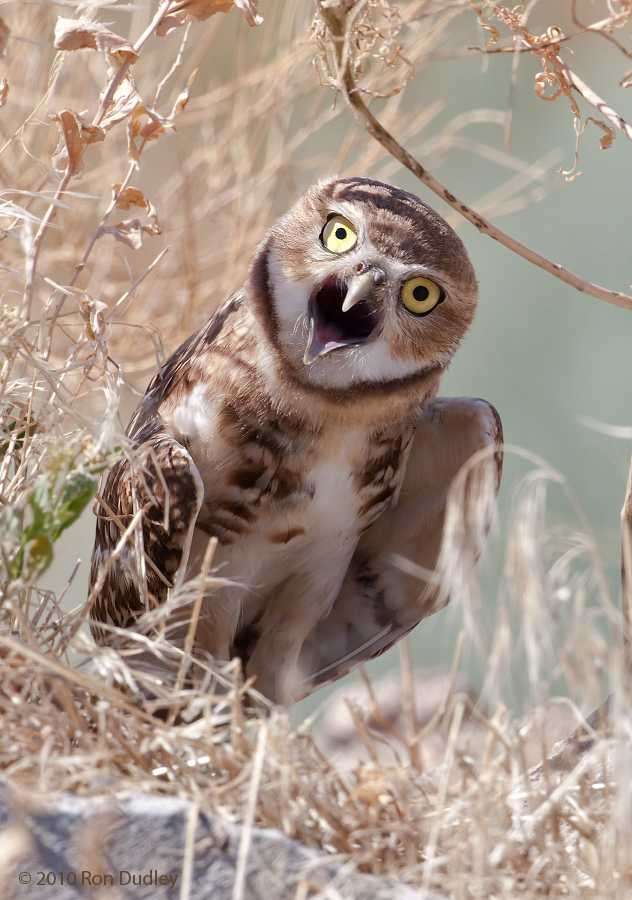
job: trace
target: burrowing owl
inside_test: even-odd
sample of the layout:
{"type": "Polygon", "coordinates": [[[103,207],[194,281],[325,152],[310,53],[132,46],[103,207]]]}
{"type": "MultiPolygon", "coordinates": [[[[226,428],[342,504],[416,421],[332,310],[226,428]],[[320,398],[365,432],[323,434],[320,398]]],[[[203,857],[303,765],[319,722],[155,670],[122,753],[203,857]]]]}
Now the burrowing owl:
{"type": "MultiPolygon", "coordinates": [[[[476,451],[489,447],[475,494],[482,516],[458,512],[475,556],[480,552],[500,477],[502,432],[497,412],[483,400],[436,398],[439,382],[475,312],[478,282],[462,242],[438,214],[407,192],[376,181],[356,177],[326,180],[309,189],[268,233],[256,251],[244,286],[195,334],[174,353],[150,385],[127,430],[133,450],[110,471],[103,493],[92,564],[93,585],[138,507],[144,508],[142,523],[107,572],[94,609],[95,619],[131,629],[142,612],[167,599],[170,588],[197,574],[211,535],[219,541],[214,563],[233,582],[205,596],[195,635],[195,648],[223,661],[240,654],[259,691],[285,705],[380,653],[448,600],[450,592],[431,575],[439,558],[449,488],[459,470],[476,451]]],[[[182,641],[188,629],[181,610],[171,623],[172,640],[182,641]]]]}

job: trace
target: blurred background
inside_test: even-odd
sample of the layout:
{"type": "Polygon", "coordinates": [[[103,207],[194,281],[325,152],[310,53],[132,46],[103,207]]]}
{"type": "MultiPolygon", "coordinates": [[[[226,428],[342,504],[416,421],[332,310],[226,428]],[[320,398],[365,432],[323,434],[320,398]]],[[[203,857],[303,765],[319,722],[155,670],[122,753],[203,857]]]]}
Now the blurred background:
{"type": "MultiPolygon", "coordinates": [[[[164,88],[155,107],[165,115],[197,66],[189,103],[172,130],[147,146],[132,181],[155,206],[163,231],[134,251],[106,235],[98,241],[79,286],[111,308],[165,246],[170,251],[118,311],[108,330],[108,350],[121,372],[119,415],[111,420],[114,445],[156,368],[156,350],[169,354],[242,283],[253,249],[276,217],[314,180],[332,173],[376,176],[413,192],[446,216],[465,242],[480,280],[480,310],[444,381],[442,394],[482,397],[494,404],[502,418],[507,448],[498,517],[479,568],[481,613],[486,650],[466,638],[461,670],[479,690],[501,621],[511,632],[501,681],[486,686],[486,694],[517,709],[535,699],[528,681],[524,597],[517,598],[503,576],[519,481],[545,464],[558,475],[548,484],[545,515],[537,529],[544,559],[562,559],[564,590],[542,568],[541,619],[541,676],[552,693],[568,691],[564,624],[571,612],[583,617],[598,668],[602,641],[612,641],[603,611],[607,584],[613,604],[620,604],[620,517],[632,445],[632,313],[580,293],[513,254],[463,221],[355,126],[342,98],[321,84],[312,61],[319,47],[310,39],[311,3],[261,1],[262,25],[251,29],[238,9],[190,26],[181,64],[164,88]],[[622,432],[587,425],[587,419],[626,430],[622,432]]],[[[579,144],[578,177],[569,181],[558,169],[573,170],[576,140],[568,98],[544,103],[533,90],[541,59],[523,53],[512,88],[513,53],[482,54],[486,38],[469,3],[417,2],[398,4],[400,30],[392,36],[398,13],[377,2],[372,7],[389,47],[399,40],[416,73],[403,90],[392,98],[372,101],[372,111],[450,190],[522,242],[592,282],[629,294],[632,277],[632,172],[629,141],[619,132],[610,149],[599,149],[600,130],[590,123],[579,144]]],[[[107,204],[111,184],[122,181],[128,166],[124,125],[86,152],[86,168],[70,210],[61,212],[42,252],[42,270],[52,279],[66,284],[107,204]]],[[[58,134],[45,115],[65,106],[94,113],[106,71],[101,53],[67,54],[47,101],[5,155],[0,179],[21,172],[20,188],[34,190],[46,174],[40,161],[54,149],[58,134]]],[[[6,56],[14,74],[10,104],[0,112],[3,143],[26,114],[55,57],[53,33],[57,13],[70,16],[67,5],[10,4],[1,11],[12,32],[6,56]]],[[[596,33],[575,37],[562,57],[585,82],[624,118],[632,121],[632,92],[619,85],[632,63],[609,39],[596,33]]],[[[63,602],[75,606],[85,599],[94,525],[89,510],[56,547],[54,566],[44,575],[45,587],[61,593],[79,558],[82,562],[63,602]]],[[[450,665],[464,618],[458,602],[420,625],[409,639],[414,665],[426,668],[450,665]]],[[[184,27],[148,42],[133,73],[146,105],[181,48],[184,27]]],[[[102,7],[98,19],[133,42],[147,27],[154,9],[139,3],[102,7]]],[[[528,28],[536,35],[555,25],[567,34],[577,31],[567,0],[530,3],[528,28]]],[[[362,76],[369,87],[386,93],[407,77],[410,68],[399,58],[388,68],[378,40],[362,76]]],[[[107,420],[102,384],[97,381],[80,398],[100,426],[107,420]]],[[[577,16],[589,23],[610,15],[607,3],[578,0],[577,16]]],[[[375,675],[400,666],[397,646],[366,668],[375,675]]],[[[324,690],[299,704],[293,715],[297,723],[325,703],[324,690]]],[[[67,343],[52,348],[61,357],[84,328],[78,316],[65,325],[67,343]]],[[[3,289],[9,297],[18,263],[7,258],[3,289]]],[[[626,47],[632,47],[630,27],[614,34],[626,47]]],[[[582,117],[599,114],[577,96],[582,117]]],[[[500,46],[511,46],[510,31],[502,26],[500,46]]]]}

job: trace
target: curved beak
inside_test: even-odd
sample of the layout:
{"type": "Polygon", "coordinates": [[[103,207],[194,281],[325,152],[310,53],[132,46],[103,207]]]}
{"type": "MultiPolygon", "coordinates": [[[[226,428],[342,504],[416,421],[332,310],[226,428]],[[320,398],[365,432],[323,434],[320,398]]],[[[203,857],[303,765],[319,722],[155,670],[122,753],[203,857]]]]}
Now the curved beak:
{"type": "Polygon", "coordinates": [[[303,361],[305,365],[309,365],[320,357],[337,348],[366,343],[370,339],[381,319],[376,305],[372,300],[375,286],[384,280],[384,273],[374,265],[364,264],[361,270],[343,281],[331,276],[318,286],[310,298],[308,310],[309,320],[309,335],[303,361]]]}
{"type": "Polygon", "coordinates": [[[353,276],[348,283],[347,292],[342,307],[342,312],[347,312],[357,303],[371,293],[375,284],[374,274],[373,270],[369,269],[361,274],[353,276]]]}

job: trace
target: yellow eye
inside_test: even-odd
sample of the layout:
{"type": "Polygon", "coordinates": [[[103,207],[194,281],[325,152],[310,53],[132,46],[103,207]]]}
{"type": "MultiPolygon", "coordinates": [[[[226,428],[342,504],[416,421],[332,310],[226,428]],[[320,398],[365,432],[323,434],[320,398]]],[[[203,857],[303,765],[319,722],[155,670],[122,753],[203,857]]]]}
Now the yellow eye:
{"type": "Polygon", "coordinates": [[[403,285],[401,295],[404,306],[412,313],[419,316],[424,316],[433,310],[444,298],[444,292],[436,283],[424,277],[416,277],[409,280],[403,285]]]}
{"type": "Polygon", "coordinates": [[[321,234],[321,240],[326,249],[334,253],[340,254],[352,249],[355,245],[357,241],[357,234],[352,224],[344,217],[340,215],[334,215],[326,224],[321,234]]]}

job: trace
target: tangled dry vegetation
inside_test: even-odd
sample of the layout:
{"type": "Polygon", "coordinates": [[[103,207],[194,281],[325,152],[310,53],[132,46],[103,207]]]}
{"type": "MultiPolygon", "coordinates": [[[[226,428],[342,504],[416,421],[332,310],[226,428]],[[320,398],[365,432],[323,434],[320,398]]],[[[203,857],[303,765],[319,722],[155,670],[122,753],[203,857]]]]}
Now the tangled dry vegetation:
{"type": "MultiPolygon", "coordinates": [[[[45,586],[57,539],[93,502],[100,474],[124,448],[121,422],[164,354],[195,328],[240,284],[257,239],[298,190],[329,172],[361,172],[389,181],[403,163],[485,232],[501,235],[485,218],[537,201],[547,189],[551,156],[533,165],[461,135],[465,124],[493,120],[491,112],[475,110],[432,136],[430,126],[442,103],[409,110],[402,104],[406,86],[434,58],[462,53],[467,29],[477,18],[483,29],[478,52],[514,52],[514,75],[524,52],[543,61],[536,88],[544,99],[570,103],[580,136],[588,104],[598,106],[604,142],[631,131],[567,66],[562,48],[582,33],[630,58],[619,39],[632,17],[629,0],[604,1],[601,20],[581,25],[574,0],[567,7],[576,32],[531,34],[524,8],[509,9],[489,0],[407,0],[395,8],[385,0],[323,1],[315,14],[304,2],[269,3],[261,25],[255,0],[164,1],[158,8],[88,0],[75,4],[5,2],[0,21],[0,183],[2,302],[0,309],[0,592],[0,762],[4,776],[45,791],[170,793],[191,797],[211,813],[278,829],[310,846],[339,854],[359,869],[438,889],[448,897],[629,896],[632,889],[629,692],[621,635],[627,633],[588,532],[545,532],[543,470],[527,480],[513,515],[506,578],[523,619],[528,673],[539,703],[525,719],[514,721],[493,699],[511,651],[506,613],[502,612],[488,659],[489,717],[463,696],[443,702],[428,726],[416,722],[411,673],[404,726],[392,725],[369,696],[370,715],[352,702],[353,720],[373,762],[343,775],[319,752],[306,723],[294,732],[282,711],[257,712],[234,665],[214,672],[181,653],[179,682],[154,702],[172,709],[166,721],[154,719],[132,659],[95,647],[85,628],[91,602],[71,611],[45,586]],[[428,164],[458,146],[507,167],[508,179],[473,211],[440,185],[403,147],[428,164]],[[615,688],[614,715],[595,720],[581,739],[553,754],[558,705],[547,700],[541,658],[554,644],[560,665],[584,711],[615,688]],[[440,768],[424,772],[424,740],[433,725],[444,729],[445,758],[440,768]],[[376,748],[376,722],[398,749],[401,765],[383,765],[376,748]],[[485,729],[478,755],[462,738],[467,720],[485,729]],[[567,616],[556,620],[550,599],[564,595],[567,616]],[[370,97],[383,97],[378,119],[369,109],[370,97]]],[[[632,300],[566,273],[504,235],[503,242],[589,293],[626,307],[632,300]]],[[[188,586],[194,602],[200,585],[188,586]]]]}

